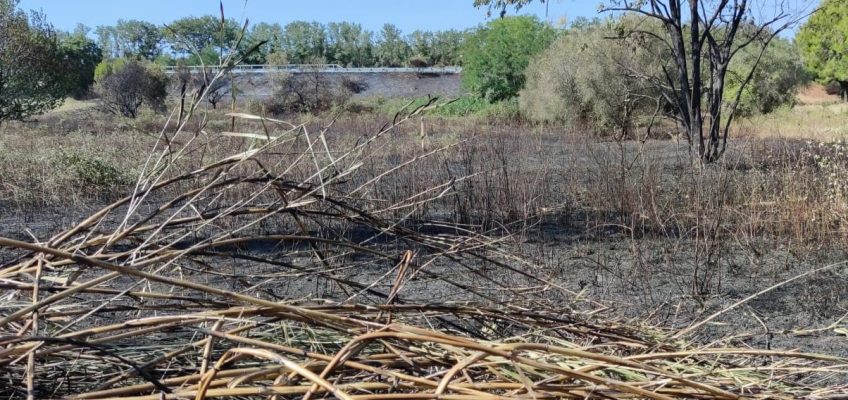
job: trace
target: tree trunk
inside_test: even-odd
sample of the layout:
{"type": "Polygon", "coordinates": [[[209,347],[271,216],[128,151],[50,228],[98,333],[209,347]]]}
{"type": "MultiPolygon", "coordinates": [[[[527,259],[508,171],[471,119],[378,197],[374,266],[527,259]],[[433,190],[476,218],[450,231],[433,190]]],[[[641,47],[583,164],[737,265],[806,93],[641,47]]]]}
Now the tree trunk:
{"type": "MultiPolygon", "coordinates": [[[[706,147],[703,129],[702,100],[702,81],[701,72],[702,56],[700,23],[689,23],[690,37],[691,81],[691,92],[689,100],[690,124],[690,136],[698,138],[698,155],[703,160],[709,151],[706,147]]],[[[690,12],[690,21],[699,21],[700,16],[699,11],[699,4],[698,0],[689,0],[690,12]]]]}
{"type": "Polygon", "coordinates": [[[840,91],[840,96],[842,101],[844,102],[848,102],[848,81],[839,81],[840,91]]]}

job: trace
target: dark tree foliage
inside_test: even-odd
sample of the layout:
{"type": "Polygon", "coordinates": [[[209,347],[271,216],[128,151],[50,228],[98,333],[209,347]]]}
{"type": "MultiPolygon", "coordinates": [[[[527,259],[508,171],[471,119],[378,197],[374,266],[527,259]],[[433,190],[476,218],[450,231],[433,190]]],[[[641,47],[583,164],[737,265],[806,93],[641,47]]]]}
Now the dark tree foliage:
{"type": "Polygon", "coordinates": [[[327,32],[325,26],[317,22],[295,21],[286,25],[283,29],[283,36],[280,41],[282,50],[287,56],[290,62],[297,64],[302,64],[311,63],[317,60],[328,61],[324,60],[327,53],[327,32]]]}
{"type": "Polygon", "coordinates": [[[44,112],[60,105],[67,91],[67,82],[62,78],[65,71],[59,49],[57,36],[50,24],[45,21],[44,15],[37,13],[27,14],[17,8],[18,0],[0,0],[0,123],[9,120],[21,120],[44,112]]]}
{"type": "Polygon", "coordinates": [[[220,53],[232,47],[234,43],[238,38],[241,28],[238,22],[232,19],[223,19],[210,15],[200,17],[188,17],[177,20],[165,26],[163,30],[163,37],[169,44],[172,50],[184,54],[193,54],[210,50],[214,53],[220,53]]]}
{"type": "Polygon", "coordinates": [[[102,50],[95,42],[88,38],[82,33],[75,33],[63,37],[60,42],[60,52],[63,62],[66,67],[66,71],[64,75],[68,89],[68,94],[78,99],[82,98],[88,95],[90,89],[94,82],[94,76],[96,67],[102,60],[102,50]]]}
{"type": "Polygon", "coordinates": [[[385,24],[378,35],[374,50],[375,61],[378,65],[392,67],[399,67],[404,65],[410,54],[410,47],[404,40],[401,29],[392,24],[385,24]]]}
{"type": "Polygon", "coordinates": [[[237,43],[243,48],[250,48],[259,43],[265,43],[243,61],[248,64],[279,64],[281,60],[294,64],[335,64],[354,67],[400,67],[408,65],[410,58],[423,59],[431,66],[461,65],[461,47],[471,32],[454,30],[438,31],[416,31],[406,35],[396,26],[387,23],[379,32],[373,32],[354,22],[336,22],[324,23],[304,21],[294,21],[283,26],[273,23],[258,23],[245,32],[235,20],[208,15],[206,16],[181,18],[161,27],[139,20],[120,20],[115,26],[99,26],[95,31],[98,46],[102,49],[104,59],[129,58],[150,60],[162,65],[176,66],[181,62],[192,65],[209,65],[219,63],[221,55],[233,50],[237,43]]]}
{"type": "Polygon", "coordinates": [[[247,48],[252,47],[258,43],[264,42],[266,45],[261,46],[254,52],[250,54],[244,62],[247,64],[273,64],[275,60],[279,55],[284,53],[282,47],[283,29],[279,24],[275,23],[271,24],[262,22],[252,26],[244,41],[247,48]]]}
{"type": "Polygon", "coordinates": [[[327,58],[343,66],[354,67],[365,67],[373,65],[373,34],[356,23],[343,22],[339,23],[331,23],[327,25],[327,58]]]}

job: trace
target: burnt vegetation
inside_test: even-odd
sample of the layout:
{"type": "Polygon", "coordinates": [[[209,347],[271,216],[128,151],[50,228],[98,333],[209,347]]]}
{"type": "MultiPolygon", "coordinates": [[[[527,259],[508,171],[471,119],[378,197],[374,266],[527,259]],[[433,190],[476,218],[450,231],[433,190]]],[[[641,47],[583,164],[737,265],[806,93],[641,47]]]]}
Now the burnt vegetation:
{"type": "MultiPolygon", "coordinates": [[[[506,16],[532,0],[474,1],[502,17],[467,33],[403,34],[388,24],[375,36],[353,23],[248,26],[221,15],[181,19],[164,28],[132,20],[97,29],[105,59],[92,69],[92,58],[69,63],[67,56],[91,51],[85,32],[63,43],[39,14],[22,14],[13,0],[0,2],[0,72],[0,286],[0,396],[11,398],[137,399],[226,398],[318,399],[705,399],[838,398],[848,390],[845,247],[848,242],[848,155],[845,107],[819,66],[830,60],[803,59],[795,42],[781,37],[814,9],[760,8],[749,1],[613,1],[606,5],[611,18],[556,27],[530,16],[506,16]],[[384,82],[320,71],[320,65],[332,61],[347,65],[433,66],[462,63],[463,97],[372,97],[384,82]],[[27,83],[54,67],[52,58],[21,52],[46,70],[10,70],[6,50],[29,41],[91,77],[83,86],[45,80],[42,88],[27,83]],[[303,64],[265,80],[240,75],[236,68],[245,63],[303,64]],[[67,96],[87,97],[95,97],[39,116],[67,96]],[[172,43],[173,55],[162,56],[161,42],[172,43]]],[[[444,78],[412,73],[407,78],[415,85],[444,78]]],[[[821,29],[823,22],[813,17],[802,29],[821,29]]],[[[831,8],[825,23],[843,15],[831,8]]]]}

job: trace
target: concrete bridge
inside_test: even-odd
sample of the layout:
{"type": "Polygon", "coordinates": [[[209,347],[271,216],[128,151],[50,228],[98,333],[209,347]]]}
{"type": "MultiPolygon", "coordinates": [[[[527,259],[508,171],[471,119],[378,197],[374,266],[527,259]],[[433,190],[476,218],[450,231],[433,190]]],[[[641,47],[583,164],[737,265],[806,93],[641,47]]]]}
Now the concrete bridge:
{"type": "MultiPolygon", "coordinates": [[[[343,67],[337,64],[290,64],[288,65],[238,65],[232,69],[232,73],[237,75],[258,74],[265,74],[279,72],[296,73],[319,73],[356,74],[387,73],[409,73],[446,75],[453,74],[461,74],[462,68],[457,66],[437,67],[379,67],[353,68],[343,67]]],[[[216,66],[187,66],[181,67],[169,66],[164,68],[167,74],[174,74],[183,69],[187,69],[190,73],[201,73],[205,68],[207,72],[215,72],[220,68],[216,66]]]]}

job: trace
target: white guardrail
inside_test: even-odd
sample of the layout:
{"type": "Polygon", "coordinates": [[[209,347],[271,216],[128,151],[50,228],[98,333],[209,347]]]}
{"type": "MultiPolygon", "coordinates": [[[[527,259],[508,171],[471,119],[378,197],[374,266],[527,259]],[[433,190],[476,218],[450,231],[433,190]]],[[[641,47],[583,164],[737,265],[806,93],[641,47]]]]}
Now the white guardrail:
{"type": "MultiPolygon", "coordinates": [[[[314,65],[306,64],[293,64],[289,65],[240,65],[233,68],[231,73],[238,74],[262,74],[276,72],[303,73],[419,73],[442,74],[461,74],[462,68],[457,66],[439,67],[424,67],[420,68],[410,67],[385,67],[351,68],[345,67],[335,64],[318,64],[314,65]]],[[[181,70],[187,70],[192,73],[200,73],[205,69],[209,72],[216,72],[220,67],[200,66],[168,66],[164,68],[166,73],[171,74],[177,73],[181,70]]]]}

